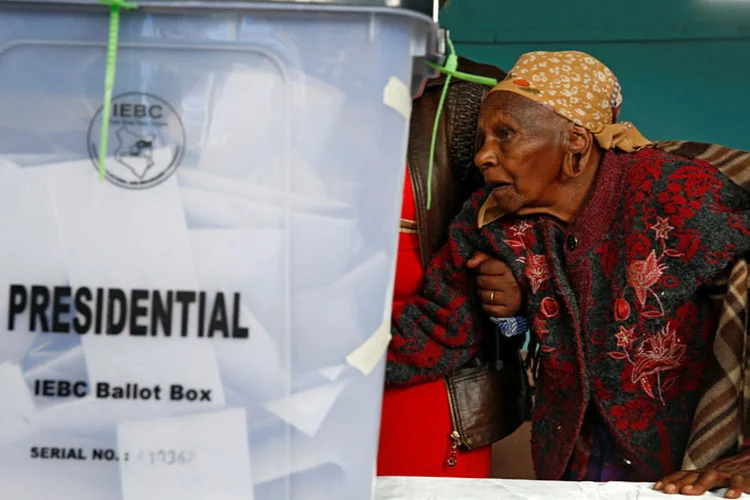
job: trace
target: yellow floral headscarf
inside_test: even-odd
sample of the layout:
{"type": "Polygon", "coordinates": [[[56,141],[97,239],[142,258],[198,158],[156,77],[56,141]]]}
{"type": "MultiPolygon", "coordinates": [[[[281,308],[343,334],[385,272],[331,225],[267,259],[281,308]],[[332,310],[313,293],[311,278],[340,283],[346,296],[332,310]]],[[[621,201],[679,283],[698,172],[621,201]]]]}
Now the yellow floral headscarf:
{"type": "Polygon", "coordinates": [[[652,144],[630,122],[616,123],[622,102],[622,93],[618,80],[610,69],[590,55],[575,51],[558,52],[533,52],[522,55],[507,75],[506,79],[497,84],[490,92],[507,91],[519,94],[545,106],[567,119],[591,131],[602,148],[607,149],[618,148],[627,152],[632,152],[652,144]]]}

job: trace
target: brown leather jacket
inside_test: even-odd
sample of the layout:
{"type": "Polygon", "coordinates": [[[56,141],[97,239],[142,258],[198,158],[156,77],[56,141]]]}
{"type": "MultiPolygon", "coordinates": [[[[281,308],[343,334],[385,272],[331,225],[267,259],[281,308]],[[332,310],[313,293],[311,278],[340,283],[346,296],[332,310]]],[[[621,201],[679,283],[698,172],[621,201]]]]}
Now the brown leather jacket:
{"type": "MultiPolygon", "coordinates": [[[[483,185],[482,177],[473,162],[476,146],[477,117],[481,103],[489,89],[485,86],[455,79],[451,82],[438,129],[432,185],[432,202],[429,212],[426,207],[430,142],[438,105],[445,79],[441,77],[428,83],[423,95],[413,103],[408,154],[408,165],[417,212],[417,222],[422,264],[426,267],[431,257],[446,241],[448,226],[470,194],[483,185]]],[[[512,433],[527,417],[530,407],[528,383],[519,352],[519,346],[502,341],[498,338],[489,338],[487,345],[471,364],[445,378],[454,430],[453,438],[458,446],[469,449],[484,447],[512,433]]],[[[498,68],[459,58],[459,71],[502,79],[506,74],[498,68]]],[[[496,331],[488,325],[487,332],[496,331]]]]}

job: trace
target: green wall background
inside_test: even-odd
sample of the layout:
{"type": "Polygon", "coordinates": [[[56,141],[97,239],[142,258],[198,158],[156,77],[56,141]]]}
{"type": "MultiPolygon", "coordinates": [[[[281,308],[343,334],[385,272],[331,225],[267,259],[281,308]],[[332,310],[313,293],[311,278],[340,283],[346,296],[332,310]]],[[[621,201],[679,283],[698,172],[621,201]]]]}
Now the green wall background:
{"type": "Polygon", "coordinates": [[[750,150],[750,0],[569,0],[565,1],[541,0],[453,0],[441,13],[441,24],[449,28],[459,55],[509,69],[520,54],[532,50],[582,50],[600,59],[614,71],[623,86],[624,102],[621,119],[633,121],[646,136],[654,140],[671,139],[687,139],[720,144],[750,150]]]}

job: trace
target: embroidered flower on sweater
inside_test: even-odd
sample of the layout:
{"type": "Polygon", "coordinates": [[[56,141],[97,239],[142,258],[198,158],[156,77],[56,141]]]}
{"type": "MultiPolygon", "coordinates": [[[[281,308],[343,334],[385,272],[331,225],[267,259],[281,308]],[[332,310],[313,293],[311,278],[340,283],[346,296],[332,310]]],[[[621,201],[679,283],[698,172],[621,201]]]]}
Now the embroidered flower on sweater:
{"type": "Polygon", "coordinates": [[[503,240],[513,251],[517,256],[517,262],[524,263],[526,262],[527,256],[536,240],[534,234],[528,231],[533,227],[528,221],[520,220],[508,229],[507,238],[503,240]]]}
{"type": "Polygon", "coordinates": [[[631,381],[639,385],[651,399],[658,399],[664,404],[663,394],[669,384],[664,384],[663,373],[679,367],[684,359],[686,352],[686,347],[677,336],[675,329],[669,324],[658,333],[639,337],[635,332],[635,327],[627,329],[621,325],[619,332],[615,336],[617,340],[617,346],[623,350],[608,353],[610,357],[617,360],[625,360],[632,366],[631,381]],[[640,339],[640,342],[633,351],[634,346],[640,339]]]}
{"type": "Polygon", "coordinates": [[[668,266],[661,263],[656,257],[656,253],[653,249],[645,260],[639,260],[631,262],[627,269],[627,282],[634,290],[641,307],[646,306],[647,295],[650,293],[657,297],[651,288],[658,283],[668,266]]]}
{"type": "MultiPolygon", "coordinates": [[[[646,259],[635,260],[628,265],[626,273],[627,283],[634,290],[640,309],[639,313],[643,317],[649,319],[655,319],[664,317],[664,308],[661,300],[657,294],[653,291],[653,287],[661,282],[668,267],[662,262],[665,257],[683,257],[684,253],[667,247],[667,242],[673,229],[667,218],[656,216],[656,223],[648,228],[655,232],[655,238],[662,250],[658,257],[656,251],[653,247],[646,259]],[[654,298],[658,308],[646,304],[650,296],[654,298]]],[[[648,244],[649,239],[644,237],[641,241],[648,244]]]]}
{"type": "Polygon", "coordinates": [[[529,280],[532,289],[532,293],[536,294],[547,280],[551,277],[551,274],[548,259],[545,255],[539,254],[531,254],[528,258],[525,269],[525,275],[529,280]]]}
{"type": "MultiPolygon", "coordinates": [[[[639,335],[636,331],[636,326],[626,327],[621,324],[616,335],[618,351],[610,352],[609,356],[613,359],[627,362],[632,367],[631,382],[640,386],[650,398],[659,400],[664,403],[663,394],[674,382],[674,377],[664,380],[662,374],[679,366],[685,355],[686,348],[677,337],[675,329],[668,322],[658,333],[639,335]]],[[[665,310],[661,298],[653,289],[658,285],[664,288],[672,288],[677,285],[675,276],[664,276],[669,267],[662,261],[667,257],[684,257],[683,252],[667,247],[673,228],[668,218],[656,216],[656,222],[648,228],[655,233],[652,240],[646,233],[640,233],[638,241],[646,251],[651,250],[645,259],[631,260],[626,269],[626,277],[627,285],[632,288],[636,298],[635,310],[642,319],[664,322],[665,310]]],[[[631,311],[630,304],[626,298],[622,297],[615,300],[614,311],[615,320],[622,323],[629,320],[631,311]]]]}
{"type": "Polygon", "coordinates": [[[663,402],[662,373],[679,367],[685,355],[686,348],[676,336],[676,331],[669,325],[659,333],[650,336],[640,344],[635,355],[633,371],[631,377],[634,383],[640,382],[643,389],[651,398],[656,398],[654,391],[655,387],[659,399],[663,402]]]}
{"type": "Polygon", "coordinates": [[[533,225],[526,221],[520,220],[507,230],[507,238],[503,240],[517,256],[516,261],[525,265],[524,274],[529,281],[533,293],[536,294],[551,276],[549,261],[546,255],[542,254],[534,254],[531,250],[536,241],[534,234],[529,230],[533,228],[533,225]]]}
{"type": "Polygon", "coordinates": [[[650,227],[650,229],[656,231],[656,240],[668,240],[670,232],[674,229],[669,223],[668,218],[657,217],[657,223],[650,227]]]}
{"type": "Polygon", "coordinates": [[[620,331],[614,335],[617,339],[617,347],[622,347],[626,349],[626,356],[627,354],[627,350],[631,347],[633,343],[638,337],[634,330],[635,330],[634,326],[628,329],[620,325],[620,331]]]}
{"type": "Polygon", "coordinates": [[[519,248],[524,250],[528,249],[528,243],[526,236],[529,231],[533,226],[529,223],[525,221],[519,221],[508,229],[508,238],[503,240],[513,248],[519,248]]]}

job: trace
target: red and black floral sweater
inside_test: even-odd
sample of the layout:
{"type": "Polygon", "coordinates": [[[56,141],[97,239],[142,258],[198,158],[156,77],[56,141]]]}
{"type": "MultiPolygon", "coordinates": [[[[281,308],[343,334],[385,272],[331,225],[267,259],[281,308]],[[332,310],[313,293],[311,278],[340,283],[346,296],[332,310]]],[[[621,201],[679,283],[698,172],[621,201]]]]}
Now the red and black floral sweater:
{"type": "Polygon", "coordinates": [[[531,443],[539,479],[560,479],[565,471],[588,409],[593,408],[606,424],[633,480],[655,480],[678,469],[682,460],[716,328],[716,318],[705,287],[739,256],[750,252],[750,196],[711,165],[674,156],[652,147],[636,153],[607,152],[581,215],[566,228],[564,238],[554,238],[555,228],[547,217],[501,218],[479,228],[477,216],[489,192],[475,193],[451,225],[448,242],[429,265],[421,295],[411,301],[393,318],[387,377],[391,383],[408,384],[441,376],[471,361],[483,339],[482,312],[466,262],[478,249],[506,260],[526,292],[532,332],[540,344],[540,369],[531,443]]]}

